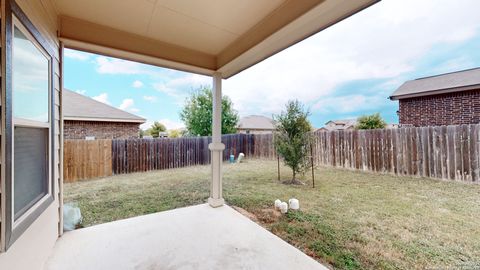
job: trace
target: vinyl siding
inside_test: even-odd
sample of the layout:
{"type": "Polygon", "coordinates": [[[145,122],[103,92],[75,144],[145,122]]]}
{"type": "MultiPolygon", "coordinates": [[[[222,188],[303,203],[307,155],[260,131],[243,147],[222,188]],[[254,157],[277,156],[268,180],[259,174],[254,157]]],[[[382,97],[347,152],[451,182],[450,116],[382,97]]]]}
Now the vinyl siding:
{"type": "MultiPolygon", "coordinates": [[[[56,34],[58,29],[56,16],[54,8],[49,0],[16,0],[17,3],[54,50],[54,56],[53,65],[54,71],[53,84],[55,89],[54,96],[55,111],[52,119],[55,124],[53,140],[55,144],[54,154],[54,202],[43,213],[24,233],[9,249],[7,253],[0,253],[0,269],[42,269],[61,231],[61,224],[60,212],[61,214],[60,192],[62,184],[61,165],[61,131],[60,127],[61,113],[61,78],[59,46],[59,41],[56,34]]],[[[1,214],[2,220],[4,220],[5,213],[5,209],[2,209],[1,214]]],[[[4,227],[2,223],[1,227],[2,231],[0,237],[4,235],[4,227]]],[[[4,187],[4,174],[2,173],[2,183],[1,187],[4,187]]],[[[5,199],[4,193],[2,195],[2,206],[5,199]]],[[[3,88],[2,91],[2,106],[4,103],[3,96],[3,88]]],[[[2,148],[2,162],[4,159],[4,154],[2,148]]],[[[2,73],[3,75],[4,65],[2,61],[2,73]]],[[[2,133],[4,133],[4,126],[2,122],[2,133]]],[[[4,116],[3,113],[1,118],[3,123],[4,116]]],[[[3,172],[4,167],[0,167],[3,172]]]]}

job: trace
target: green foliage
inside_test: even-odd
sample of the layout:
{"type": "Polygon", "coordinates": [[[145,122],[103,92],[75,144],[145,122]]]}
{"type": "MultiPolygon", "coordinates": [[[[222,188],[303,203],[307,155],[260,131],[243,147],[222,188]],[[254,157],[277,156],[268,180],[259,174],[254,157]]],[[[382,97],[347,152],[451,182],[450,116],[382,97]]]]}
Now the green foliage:
{"type": "Polygon", "coordinates": [[[383,119],[379,113],[374,113],[376,114],[360,116],[357,120],[358,123],[356,127],[358,129],[381,129],[385,128],[387,124],[386,123],[383,119]]]}
{"type": "MultiPolygon", "coordinates": [[[[212,133],[212,107],[213,101],[212,90],[208,87],[202,87],[191,94],[191,96],[187,99],[183,108],[180,114],[180,118],[184,123],[189,134],[193,136],[210,136],[212,133]]],[[[233,108],[233,102],[226,96],[222,96],[222,134],[227,134],[236,133],[236,127],[239,119],[238,114],[233,108]]]]}
{"type": "Polygon", "coordinates": [[[182,131],[178,129],[173,129],[168,131],[168,137],[171,138],[177,138],[182,137],[182,131]]]}
{"type": "Polygon", "coordinates": [[[292,169],[292,183],[296,181],[296,175],[305,171],[308,165],[308,158],[310,138],[311,125],[307,118],[310,114],[298,100],[290,101],[286,104],[286,110],[281,112],[282,113],[274,117],[276,124],[276,130],[274,134],[274,142],[277,152],[283,159],[285,164],[292,169]]]}
{"type": "Polygon", "coordinates": [[[149,135],[155,138],[158,138],[160,132],[164,132],[166,131],[166,127],[162,124],[159,122],[155,121],[150,128],[146,130],[144,135],[149,135]]]}

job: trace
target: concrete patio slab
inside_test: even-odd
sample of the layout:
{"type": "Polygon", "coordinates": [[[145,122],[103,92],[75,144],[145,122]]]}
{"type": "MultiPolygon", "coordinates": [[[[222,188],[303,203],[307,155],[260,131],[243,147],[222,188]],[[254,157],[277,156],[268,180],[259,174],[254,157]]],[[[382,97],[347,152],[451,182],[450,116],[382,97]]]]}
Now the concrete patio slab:
{"type": "Polygon", "coordinates": [[[130,269],[140,270],[201,269],[213,270],[218,269],[296,269],[328,269],[303,253],[228,206],[213,208],[206,204],[202,204],[113,222],[90,227],[66,233],[58,240],[51,256],[45,267],[46,270],[79,270],[130,269]]]}

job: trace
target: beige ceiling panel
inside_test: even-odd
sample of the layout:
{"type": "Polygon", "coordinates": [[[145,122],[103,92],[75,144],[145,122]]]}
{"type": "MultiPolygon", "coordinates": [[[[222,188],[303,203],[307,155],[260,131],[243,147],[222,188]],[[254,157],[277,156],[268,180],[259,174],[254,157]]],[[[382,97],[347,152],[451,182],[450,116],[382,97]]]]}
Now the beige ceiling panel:
{"type": "Polygon", "coordinates": [[[78,18],[84,20],[140,35],[145,35],[146,33],[153,9],[155,5],[154,1],[148,0],[53,0],[54,3],[59,14],[78,18]]]}
{"type": "Polygon", "coordinates": [[[209,54],[217,54],[224,48],[238,37],[230,32],[226,31],[199,21],[190,17],[183,15],[171,10],[157,6],[153,15],[148,34],[149,37],[168,43],[181,46],[203,52],[209,54]]]}
{"type": "Polygon", "coordinates": [[[271,56],[296,43],[301,41],[318,32],[374,4],[381,0],[358,0],[354,1],[348,0],[324,0],[323,2],[307,12],[267,38],[258,42],[254,46],[237,56],[227,59],[224,58],[232,56],[227,54],[225,56],[221,54],[216,60],[222,64],[218,68],[224,78],[228,78],[257,63],[271,56]]]}
{"type": "Polygon", "coordinates": [[[157,4],[161,6],[202,22],[230,32],[237,35],[241,35],[282,4],[286,0],[204,0],[200,1],[182,0],[158,0],[157,4]]]}

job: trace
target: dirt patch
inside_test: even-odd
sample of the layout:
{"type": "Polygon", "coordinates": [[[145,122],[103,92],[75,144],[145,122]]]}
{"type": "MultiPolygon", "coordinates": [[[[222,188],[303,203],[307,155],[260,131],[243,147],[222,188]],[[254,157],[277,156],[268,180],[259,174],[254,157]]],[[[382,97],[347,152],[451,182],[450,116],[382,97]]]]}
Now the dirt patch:
{"type": "Polygon", "coordinates": [[[255,222],[258,222],[258,220],[256,216],[255,215],[240,207],[234,206],[230,206],[234,209],[243,215],[255,222]]]}
{"type": "Polygon", "coordinates": [[[282,184],[289,185],[305,185],[305,183],[299,180],[295,179],[291,180],[293,179],[289,180],[284,180],[283,179],[282,184]]]}
{"type": "Polygon", "coordinates": [[[257,223],[264,223],[268,224],[276,222],[280,219],[282,215],[279,211],[272,208],[261,209],[257,210],[253,213],[250,212],[240,207],[234,206],[232,206],[235,210],[257,223]]]}
{"type": "Polygon", "coordinates": [[[267,224],[276,222],[281,218],[282,214],[277,210],[270,208],[266,208],[268,209],[262,209],[256,212],[255,213],[256,216],[258,220],[259,220],[263,223],[267,223],[267,224]]]}

